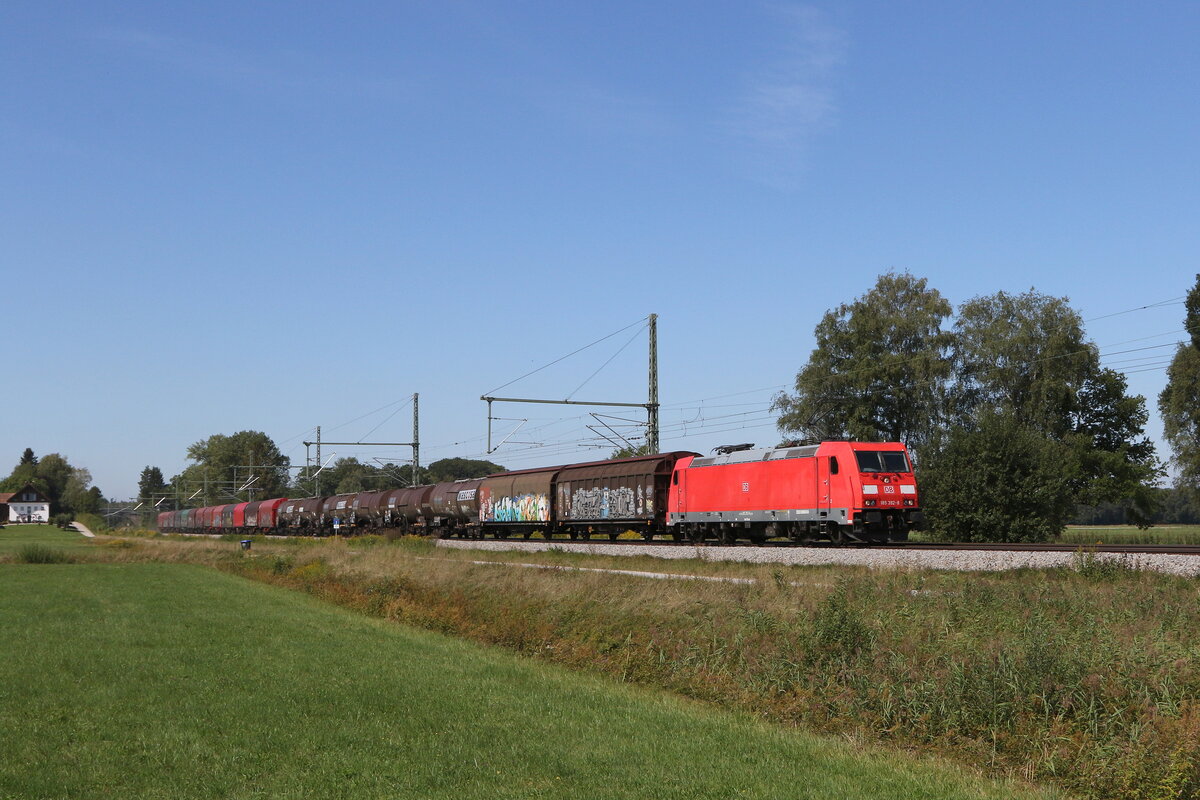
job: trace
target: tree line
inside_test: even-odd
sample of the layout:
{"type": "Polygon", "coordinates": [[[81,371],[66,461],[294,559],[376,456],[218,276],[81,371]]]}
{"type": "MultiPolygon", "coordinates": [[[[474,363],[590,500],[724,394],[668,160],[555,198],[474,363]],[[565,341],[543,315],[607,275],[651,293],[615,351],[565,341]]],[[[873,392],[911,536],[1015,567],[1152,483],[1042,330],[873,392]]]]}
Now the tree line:
{"type": "Polygon", "coordinates": [[[92,474],[85,468],[72,466],[64,455],[53,453],[38,457],[32,448],[26,448],[10,475],[0,482],[0,493],[16,492],[31,485],[49,499],[51,516],[67,514],[72,516],[82,513],[99,513],[106,501],[101,490],[92,484],[92,474]]]}
{"type": "Polygon", "coordinates": [[[341,458],[322,469],[315,467],[295,469],[269,436],[261,431],[242,431],[230,435],[216,434],[193,444],[187,450],[188,465],[168,482],[158,467],[146,466],[139,477],[139,500],[153,504],[166,500],[159,507],[191,507],[269,498],[341,494],[396,488],[477,477],[505,470],[503,466],[488,461],[457,458],[441,459],[417,470],[415,476],[411,465],[389,463],[369,464],[352,457],[341,458]]]}
{"type": "MultiPolygon", "coordinates": [[[[864,295],[827,312],[815,328],[816,346],[795,379],[794,390],[775,397],[781,433],[801,442],[835,439],[904,441],[914,454],[924,506],[936,536],[964,541],[1041,541],[1060,531],[1080,507],[1117,506],[1126,521],[1149,525],[1163,496],[1154,487],[1166,472],[1143,428],[1148,418],[1145,397],[1129,394],[1125,375],[1101,365],[1099,349],[1086,335],[1083,320],[1067,299],[1033,291],[1017,294],[1001,292],[971,299],[956,309],[923,278],[889,271],[864,295]]],[[[1200,484],[1200,278],[1186,302],[1189,341],[1180,345],[1159,402],[1182,489],[1194,493],[1200,484]]]]}

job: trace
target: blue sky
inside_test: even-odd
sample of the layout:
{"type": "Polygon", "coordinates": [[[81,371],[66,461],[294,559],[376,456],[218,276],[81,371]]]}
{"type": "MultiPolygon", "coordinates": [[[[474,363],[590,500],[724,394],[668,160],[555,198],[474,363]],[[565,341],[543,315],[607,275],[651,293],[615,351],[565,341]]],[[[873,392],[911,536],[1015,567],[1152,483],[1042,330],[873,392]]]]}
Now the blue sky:
{"type": "MultiPolygon", "coordinates": [[[[143,465],[179,472],[189,444],[212,434],[264,429],[298,464],[317,424],[327,439],[409,441],[411,393],[421,393],[423,459],[485,456],[485,392],[657,312],[665,448],[704,450],[728,441],[778,441],[766,407],[805,362],[822,313],[867,291],[880,273],[895,269],[925,277],[955,304],[1000,290],[1068,296],[1107,359],[1149,403],[1151,436],[1161,434],[1155,403],[1200,263],[1199,4],[1104,3],[453,2],[387,4],[12,2],[0,14],[0,264],[9,293],[0,321],[10,353],[0,432],[0,471],[28,446],[87,467],[108,496],[131,497],[143,465]]],[[[635,327],[503,391],[518,396],[644,402],[646,343],[635,327]]],[[[512,405],[497,414],[529,420],[510,445],[489,458],[522,468],[604,455],[569,444],[590,438],[583,408],[512,405]]],[[[339,456],[405,458],[407,451],[336,447],[339,456]]]]}

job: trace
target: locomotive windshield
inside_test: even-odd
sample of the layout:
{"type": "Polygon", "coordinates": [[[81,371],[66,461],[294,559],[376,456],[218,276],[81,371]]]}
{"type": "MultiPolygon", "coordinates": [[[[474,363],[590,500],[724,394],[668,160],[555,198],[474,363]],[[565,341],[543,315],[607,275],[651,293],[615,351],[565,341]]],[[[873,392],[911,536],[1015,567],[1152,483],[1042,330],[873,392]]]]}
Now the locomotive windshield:
{"type": "Polygon", "coordinates": [[[855,451],[860,472],[865,473],[893,472],[906,473],[911,471],[905,452],[899,451],[855,451]]]}

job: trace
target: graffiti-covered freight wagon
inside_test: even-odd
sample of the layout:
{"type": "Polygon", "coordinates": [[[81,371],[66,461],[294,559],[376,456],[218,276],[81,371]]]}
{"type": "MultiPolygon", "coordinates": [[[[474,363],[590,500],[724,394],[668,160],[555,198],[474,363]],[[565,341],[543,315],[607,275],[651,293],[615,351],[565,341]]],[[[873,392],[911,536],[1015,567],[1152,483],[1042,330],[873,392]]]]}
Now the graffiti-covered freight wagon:
{"type": "Polygon", "coordinates": [[[478,522],[484,534],[491,533],[502,538],[514,534],[528,535],[536,531],[544,531],[550,528],[552,520],[553,481],[561,467],[554,467],[503,473],[483,478],[477,492],[478,504],[478,522]]]}
{"type": "Polygon", "coordinates": [[[616,535],[626,530],[639,531],[647,539],[665,531],[664,521],[672,471],[678,459],[696,454],[689,452],[673,452],[649,456],[614,460],[569,466],[560,469],[556,477],[556,519],[559,529],[575,537],[600,532],[616,535]]]}

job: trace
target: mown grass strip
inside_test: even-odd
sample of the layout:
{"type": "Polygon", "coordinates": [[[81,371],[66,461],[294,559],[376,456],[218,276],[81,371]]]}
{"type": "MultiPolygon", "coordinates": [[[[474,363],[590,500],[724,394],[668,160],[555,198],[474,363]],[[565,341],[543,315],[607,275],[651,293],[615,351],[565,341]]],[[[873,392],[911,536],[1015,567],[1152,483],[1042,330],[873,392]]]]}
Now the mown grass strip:
{"type": "Polygon", "coordinates": [[[63,530],[51,525],[7,525],[0,529],[0,560],[15,558],[23,549],[33,546],[68,552],[81,551],[93,546],[91,541],[74,530],[63,530]]]}
{"type": "Polygon", "coordinates": [[[858,798],[969,798],[1023,796],[1015,788],[985,783],[956,771],[892,756],[867,755],[836,741],[820,740],[688,703],[663,694],[622,687],[455,640],[378,621],[318,603],[311,598],[201,568],[167,564],[91,565],[0,567],[0,651],[6,655],[0,687],[0,797],[91,797],[708,798],[751,797],[858,798]]]}

